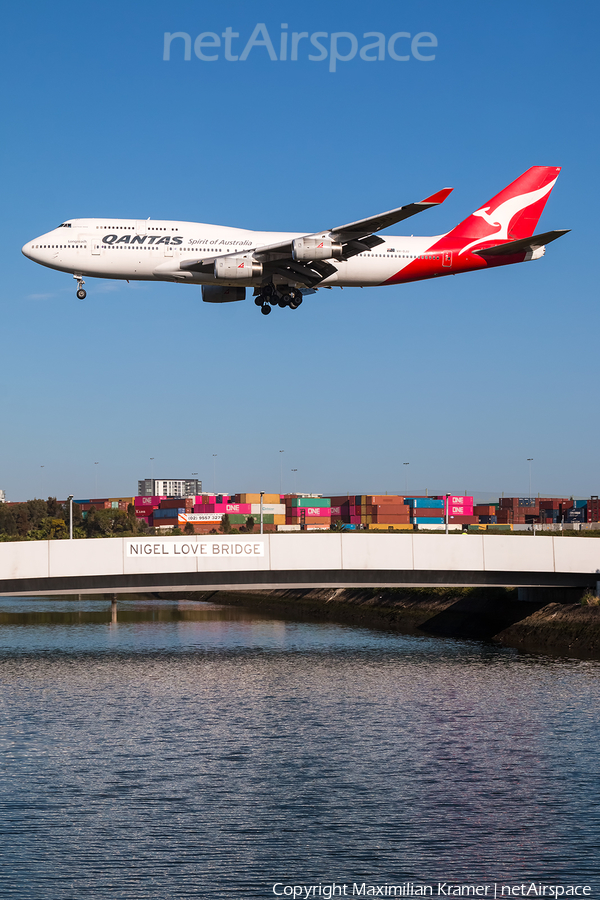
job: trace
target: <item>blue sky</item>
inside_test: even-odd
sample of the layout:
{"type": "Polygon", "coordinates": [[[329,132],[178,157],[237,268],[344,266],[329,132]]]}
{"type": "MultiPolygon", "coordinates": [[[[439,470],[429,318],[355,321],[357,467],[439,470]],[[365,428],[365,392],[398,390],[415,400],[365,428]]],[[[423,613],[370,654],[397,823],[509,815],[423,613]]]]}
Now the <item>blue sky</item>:
{"type": "Polygon", "coordinates": [[[135,493],[138,477],[200,475],[207,488],[225,491],[280,489],[312,492],[403,492],[424,490],[482,494],[528,494],[531,456],[533,493],[586,496],[600,491],[597,339],[600,323],[595,255],[598,238],[598,128],[597,7],[592,4],[435,2],[332,2],[129,3],[107,0],[102,4],[36,2],[4,10],[2,186],[2,328],[0,485],[11,500],[43,495],[114,496],[135,493]],[[445,204],[389,231],[436,234],[449,229],[533,164],[564,166],[538,229],[572,228],[539,262],[398,287],[320,291],[296,311],[275,309],[267,319],[252,304],[202,304],[199,287],[87,280],[88,298],[77,302],[72,277],[35,265],[20,254],[21,245],[70,217],[92,216],[172,218],[272,230],[317,230],[420,199],[446,185],[456,189],[445,204]],[[271,61],[265,47],[254,47],[246,60],[182,58],[183,41],[163,60],[164,33],[236,32],[235,55],[262,21],[278,50],[281,30],[354,34],[362,47],[366,32],[435,34],[434,61],[362,61],[309,61],[307,42],[299,45],[298,61],[271,61]]]}

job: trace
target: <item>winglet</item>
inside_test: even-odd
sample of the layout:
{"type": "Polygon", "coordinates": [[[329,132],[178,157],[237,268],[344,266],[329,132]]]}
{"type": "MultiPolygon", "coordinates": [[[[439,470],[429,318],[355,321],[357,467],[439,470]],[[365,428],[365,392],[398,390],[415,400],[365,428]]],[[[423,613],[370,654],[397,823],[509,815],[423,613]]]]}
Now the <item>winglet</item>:
{"type": "Polygon", "coordinates": [[[453,190],[453,188],[445,188],[419,202],[425,204],[438,205],[444,202],[453,190]]]}

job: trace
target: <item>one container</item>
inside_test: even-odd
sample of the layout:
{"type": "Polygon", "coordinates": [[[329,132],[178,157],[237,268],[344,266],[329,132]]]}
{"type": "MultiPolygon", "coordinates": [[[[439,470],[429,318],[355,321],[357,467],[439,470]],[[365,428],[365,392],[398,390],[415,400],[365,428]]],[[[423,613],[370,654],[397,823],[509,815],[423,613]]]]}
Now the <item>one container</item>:
{"type": "Polygon", "coordinates": [[[416,517],[411,520],[412,524],[418,524],[416,525],[427,524],[444,524],[444,518],[440,517],[416,517]]]}

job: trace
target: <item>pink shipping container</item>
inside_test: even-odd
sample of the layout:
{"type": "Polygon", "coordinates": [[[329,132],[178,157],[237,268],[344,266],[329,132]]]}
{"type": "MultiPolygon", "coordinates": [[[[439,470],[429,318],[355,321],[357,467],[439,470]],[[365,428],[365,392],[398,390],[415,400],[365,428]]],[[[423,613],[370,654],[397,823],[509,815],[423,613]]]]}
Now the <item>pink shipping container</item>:
{"type": "Polygon", "coordinates": [[[167,497],[159,496],[138,496],[134,498],[134,507],[142,507],[147,506],[151,507],[158,508],[161,501],[167,499],[167,497]]]}
{"type": "Polygon", "coordinates": [[[457,505],[451,504],[448,509],[449,515],[469,516],[473,516],[473,506],[465,504],[466,505],[457,505]]]}
{"type": "Polygon", "coordinates": [[[348,518],[350,518],[350,524],[361,524],[361,517],[359,516],[352,515],[348,518]]]}
{"type": "Polygon", "coordinates": [[[473,496],[454,496],[450,495],[448,498],[449,505],[468,506],[473,507],[473,496]]]}
{"type": "Polygon", "coordinates": [[[247,515],[251,515],[251,504],[221,503],[223,504],[210,503],[206,504],[198,504],[194,505],[193,510],[196,513],[213,513],[226,514],[247,515]]]}

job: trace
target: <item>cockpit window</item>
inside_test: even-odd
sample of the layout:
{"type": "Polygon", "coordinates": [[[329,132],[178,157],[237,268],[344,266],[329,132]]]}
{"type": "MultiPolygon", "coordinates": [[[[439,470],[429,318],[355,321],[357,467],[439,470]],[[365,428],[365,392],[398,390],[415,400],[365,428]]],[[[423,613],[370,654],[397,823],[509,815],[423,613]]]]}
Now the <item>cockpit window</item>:
{"type": "Polygon", "coordinates": [[[59,227],[65,227],[69,228],[71,227],[71,223],[64,223],[58,226],[59,227]]]}

